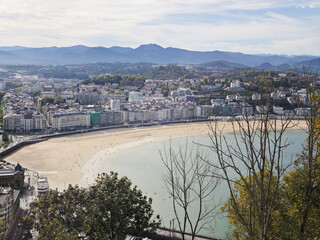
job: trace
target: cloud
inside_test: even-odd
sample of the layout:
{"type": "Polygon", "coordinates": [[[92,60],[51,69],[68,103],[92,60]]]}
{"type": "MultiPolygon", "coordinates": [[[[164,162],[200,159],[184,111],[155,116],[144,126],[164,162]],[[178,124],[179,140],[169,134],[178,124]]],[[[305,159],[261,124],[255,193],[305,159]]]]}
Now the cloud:
{"type": "Polygon", "coordinates": [[[133,1],[125,0],[67,0],[24,0],[2,0],[0,7],[0,45],[50,46],[54,45],[61,46],[84,44],[93,46],[100,45],[105,46],[118,45],[134,47],[146,43],[155,43],[165,46],[171,46],[197,50],[225,50],[268,53],[276,51],[280,53],[296,54],[298,46],[305,44],[307,40],[312,43],[304,52],[320,55],[320,51],[314,44],[315,39],[319,39],[320,31],[318,26],[320,2],[315,0],[301,0],[297,1],[287,0],[233,0],[229,1],[219,0],[137,0],[133,1]],[[295,47],[290,50],[285,44],[295,47]],[[312,12],[307,10],[313,8],[312,12]]]}

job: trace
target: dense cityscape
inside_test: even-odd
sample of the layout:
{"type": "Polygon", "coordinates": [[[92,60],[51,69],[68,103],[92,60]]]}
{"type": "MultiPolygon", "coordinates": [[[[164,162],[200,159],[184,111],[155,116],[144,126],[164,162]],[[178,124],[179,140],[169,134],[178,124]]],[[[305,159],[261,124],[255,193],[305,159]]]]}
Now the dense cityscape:
{"type": "MultiPolygon", "coordinates": [[[[305,87],[307,81],[311,79],[318,84],[319,77],[305,76],[301,75],[287,76],[286,72],[258,71],[260,70],[251,71],[255,76],[250,79],[235,75],[231,78],[213,76],[205,76],[198,78],[180,78],[171,80],[139,79],[139,82],[133,75],[131,81],[108,81],[108,77],[101,82],[96,82],[97,76],[86,82],[72,79],[42,79],[35,76],[20,77],[21,90],[8,90],[3,97],[3,131],[18,133],[52,133],[56,131],[66,131],[96,127],[140,123],[160,123],[185,120],[209,119],[215,117],[226,117],[246,114],[251,116],[262,111],[260,103],[270,99],[274,102],[272,112],[276,115],[287,115],[293,112],[298,116],[304,116],[308,102],[307,91],[305,87]],[[254,81],[262,77],[271,83],[273,92],[268,93],[264,90],[269,86],[259,86],[254,81]]],[[[1,85],[4,91],[7,80],[3,78],[1,85]]]]}
{"type": "Polygon", "coordinates": [[[128,0],[106,1],[2,0],[0,8],[0,240],[320,240],[320,0],[190,0],[186,1],[128,0]]]}
{"type": "MultiPolygon", "coordinates": [[[[184,76],[174,79],[147,79],[141,76],[127,75],[98,75],[87,80],[46,78],[35,75],[31,76],[26,76],[15,73],[1,79],[0,84],[2,92],[2,126],[4,133],[2,137],[2,149],[7,150],[16,146],[34,139],[45,140],[44,136],[57,136],[61,133],[81,133],[92,130],[107,127],[133,127],[147,125],[177,123],[181,122],[214,120],[231,121],[235,117],[260,115],[269,110],[274,118],[293,115],[297,118],[304,119],[306,115],[310,114],[309,99],[306,87],[309,82],[320,85],[320,78],[309,74],[290,72],[281,72],[261,70],[231,69],[215,70],[198,77],[189,78],[187,74],[194,75],[193,71],[180,66],[174,68],[183,69],[184,76]]],[[[14,220],[18,216],[27,214],[31,203],[38,194],[44,194],[49,190],[47,178],[40,178],[36,172],[28,171],[19,165],[15,166],[3,162],[0,171],[2,191],[1,195],[3,211],[5,211],[4,226],[2,234],[17,237],[23,234],[22,230],[17,233],[12,233],[12,229],[21,223],[14,220]]],[[[164,69],[168,71],[173,65],[156,67],[155,71],[164,69]]]]}

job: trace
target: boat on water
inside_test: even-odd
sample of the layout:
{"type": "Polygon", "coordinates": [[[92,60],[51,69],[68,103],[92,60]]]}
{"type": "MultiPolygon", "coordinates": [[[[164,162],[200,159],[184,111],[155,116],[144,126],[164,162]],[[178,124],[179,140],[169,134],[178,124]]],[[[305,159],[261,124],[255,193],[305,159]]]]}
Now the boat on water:
{"type": "Polygon", "coordinates": [[[42,195],[48,193],[49,189],[49,185],[47,177],[39,177],[37,183],[37,187],[38,195],[42,195]]]}

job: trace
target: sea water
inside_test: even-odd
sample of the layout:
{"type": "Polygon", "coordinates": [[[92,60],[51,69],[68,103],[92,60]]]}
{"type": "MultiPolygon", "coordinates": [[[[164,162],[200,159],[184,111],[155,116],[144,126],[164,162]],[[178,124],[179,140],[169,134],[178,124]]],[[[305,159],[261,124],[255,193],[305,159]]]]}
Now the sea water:
{"type": "MultiPolygon", "coordinates": [[[[118,172],[120,176],[126,176],[132,181],[133,185],[137,185],[139,189],[141,189],[144,194],[153,199],[153,207],[155,214],[160,214],[162,221],[162,225],[169,228],[174,218],[172,205],[172,201],[164,183],[163,176],[167,172],[159,153],[168,150],[171,145],[176,152],[180,148],[185,148],[187,142],[189,149],[197,147],[197,143],[205,145],[210,145],[210,138],[207,136],[194,136],[192,137],[175,139],[158,142],[155,142],[125,150],[107,157],[102,161],[100,171],[108,173],[111,171],[118,172]]],[[[295,160],[297,156],[303,149],[307,135],[303,130],[291,130],[286,133],[285,137],[290,143],[284,154],[284,161],[288,163],[295,160]]],[[[225,216],[218,214],[216,215],[214,232],[211,230],[203,230],[201,234],[218,238],[225,238],[227,233],[231,231],[229,224],[225,216]]],[[[216,204],[220,204],[226,201],[229,195],[228,189],[226,184],[222,182],[218,188],[213,192],[216,204]]],[[[214,153],[208,148],[200,146],[200,150],[212,161],[217,161],[214,153]]],[[[225,135],[227,143],[232,145],[234,141],[234,136],[227,132],[225,135]]]]}

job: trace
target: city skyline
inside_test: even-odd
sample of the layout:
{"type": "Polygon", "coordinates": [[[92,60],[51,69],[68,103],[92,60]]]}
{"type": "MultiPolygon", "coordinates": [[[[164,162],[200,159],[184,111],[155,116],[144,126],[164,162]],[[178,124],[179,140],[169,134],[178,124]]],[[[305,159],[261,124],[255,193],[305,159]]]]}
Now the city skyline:
{"type": "Polygon", "coordinates": [[[166,47],[173,47],[191,50],[206,51],[216,50],[257,54],[315,55],[320,56],[320,49],[317,45],[320,41],[320,29],[318,24],[320,20],[320,2],[315,0],[308,1],[300,0],[290,0],[274,1],[256,0],[246,1],[240,0],[227,2],[219,0],[182,1],[178,0],[170,1],[138,0],[133,1],[120,0],[116,2],[95,0],[90,1],[51,1],[41,2],[37,0],[30,0],[26,3],[19,0],[5,0],[0,7],[0,31],[1,35],[0,46],[12,46],[45,47],[56,46],[60,47],[78,45],[112,47],[110,46],[119,46],[135,48],[142,44],[154,43],[166,47]]]}

